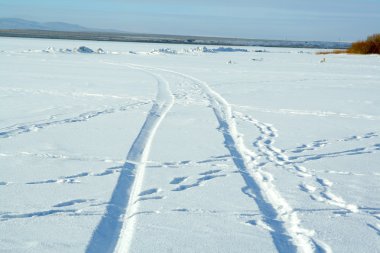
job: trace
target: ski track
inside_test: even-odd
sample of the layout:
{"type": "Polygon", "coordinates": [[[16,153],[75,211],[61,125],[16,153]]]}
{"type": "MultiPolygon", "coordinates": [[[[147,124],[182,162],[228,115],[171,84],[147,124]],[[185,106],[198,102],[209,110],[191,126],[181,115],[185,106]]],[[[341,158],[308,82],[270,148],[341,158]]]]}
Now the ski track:
{"type": "Polygon", "coordinates": [[[139,205],[139,194],[141,191],[146,164],[150,149],[156,132],[159,126],[174,103],[174,98],[170,90],[168,82],[159,75],[145,69],[130,65],[127,65],[127,67],[141,71],[153,76],[157,80],[158,86],[158,90],[156,99],[138,135],[128,153],[127,157],[127,161],[134,161],[134,163],[126,162],[121,171],[110,201],[108,205],[105,213],[93,234],[86,250],[87,253],[100,252],[128,252],[130,247],[131,241],[133,236],[137,210],[139,205]]]}
{"type": "MultiPolygon", "coordinates": [[[[208,84],[191,76],[181,73],[160,68],[148,67],[137,65],[132,65],[139,68],[143,68],[148,70],[165,72],[191,81],[199,86],[207,96],[210,104],[219,123],[219,130],[223,135],[225,141],[224,145],[229,150],[234,162],[238,169],[246,184],[244,192],[246,194],[255,201],[264,217],[264,222],[268,227],[274,243],[279,252],[332,252],[329,246],[312,238],[313,232],[302,227],[296,211],[294,211],[282,196],[273,183],[273,176],[267,172],[263,171],[261,167],[257,165],[257,155],[245,146],[243,138],[237,129],[231,106],[222,96],[210,88],[208,84]]],[[[109,63],[107,64],[122,65],[124,64],[109,63]]],[[[184,189],[194,185],[186,185],[184,189]]],[[[177,190],[183,190],[178,187],[177,190]]],[[[195,184],[199,184],[198,180],[195,184]]]]}
{"type": "Polygon", "coordinates": [[[151,102],[137,102],[121,106],[117,108],[110,108],[102,110],[97,110],[83,113],[77,116],[60,120],[52,120],[44,122],[40,122],[24,123],[14,125],[0,129],[0,138],[7,138],[16,136],[22,134],[26,133],[33,132],[53,126],[73,123],[84,122],[101,115],[110,114],[118,112],[122,112],[127,110],[130,108],[134,108],[145,105],[149,104],[151,102]]]}

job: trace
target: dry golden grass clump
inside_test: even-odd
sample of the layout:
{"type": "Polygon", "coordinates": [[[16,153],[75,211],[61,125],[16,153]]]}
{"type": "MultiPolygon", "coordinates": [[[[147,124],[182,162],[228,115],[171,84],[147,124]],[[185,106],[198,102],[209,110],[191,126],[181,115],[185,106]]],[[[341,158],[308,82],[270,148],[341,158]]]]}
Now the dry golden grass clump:
{"type": "Polygon", "coordinates": [[[347,53],[347,50],[340,50],[336,49],[338,50],[329,51],[317,52],[316,54],[320,55],[335,54],[343,54],[347,53]]]}
{"type": "Polygon", "coordinates": [[[361,41],[356,42],[352,43],[351,47],[346,50],[335,50],[331,51],[319,52],[316,54],[340,54],[344,53],[353,54],[380,54],[380,34],[375,34],[368,37],[367,36],[367,40],[361,41]]]}

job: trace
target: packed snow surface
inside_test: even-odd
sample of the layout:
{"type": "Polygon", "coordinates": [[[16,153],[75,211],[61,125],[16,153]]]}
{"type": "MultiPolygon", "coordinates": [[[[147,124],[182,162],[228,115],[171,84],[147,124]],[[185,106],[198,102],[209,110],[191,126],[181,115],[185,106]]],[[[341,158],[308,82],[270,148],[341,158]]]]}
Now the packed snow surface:
{"type": "Polygon", "coordinates": [[[235,48],[148,44],[0,38],[0,252],[303,252],[380,252],[380,56],[318,55],[311,49],[242,47],[235,48]]]}

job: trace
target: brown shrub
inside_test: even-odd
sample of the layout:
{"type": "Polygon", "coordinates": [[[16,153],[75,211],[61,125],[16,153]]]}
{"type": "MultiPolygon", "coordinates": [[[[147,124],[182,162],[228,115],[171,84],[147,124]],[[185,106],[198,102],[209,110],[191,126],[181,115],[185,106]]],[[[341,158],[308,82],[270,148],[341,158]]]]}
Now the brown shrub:
{"type": "Polygon", "coordinates": [[[366,38],[368,39],[364,41],[360,41],[352,43],[351,47],[346,50],[337,50],[321,52],[317,52],[317,54],[321,55],[330,54],[340,54],[344,53],[355,54],[380,54],[380,34],[374,34],[366,38]]]}
{"type": "Polygon", "coordinates": [[[373,34],[375,35],[368,36],[367,40],[364,41],[354,42],[351,46],[347,51],[348,53],[355,54],[380,54],[380,34],[373,34]]]}
{"type": "Polygon", "coordinates": [[[367,37],[367,41],[372,41],[376,43],[380,43],[380,34],[374,34],[372,35],[367,37]]]}

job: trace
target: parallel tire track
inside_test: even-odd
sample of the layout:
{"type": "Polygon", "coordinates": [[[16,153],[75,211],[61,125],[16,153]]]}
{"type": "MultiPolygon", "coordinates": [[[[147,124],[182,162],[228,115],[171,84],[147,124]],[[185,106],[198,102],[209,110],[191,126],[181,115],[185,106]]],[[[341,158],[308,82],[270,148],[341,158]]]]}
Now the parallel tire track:
{"type": "Polygon", "coordinates": [[[271,235],[278,252],[301,252],[305,253],[314,252],[332,252],[329,246],[312,238],[314,232],[303,228],[297,214],[282,196],[273,183],[273,178],[271,174],[257,167],[257,155],[245,146],[242,135],[238,132],[230,104],[219,94],[215,91],[211,89],[207,83],[188,75],[166,69],[133,65],[135,66],[150,70],[160,71],[176,75],[191,81],[199,86],[207,96],[216,117],[220,126],[219,128],[223,135],[225,142],[225,146],[229,151],[247,186],[244,189],[244,193],[254,199],[263,215],[263,219],[272,229],[271,235]]]}

